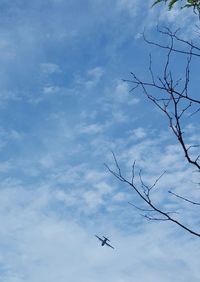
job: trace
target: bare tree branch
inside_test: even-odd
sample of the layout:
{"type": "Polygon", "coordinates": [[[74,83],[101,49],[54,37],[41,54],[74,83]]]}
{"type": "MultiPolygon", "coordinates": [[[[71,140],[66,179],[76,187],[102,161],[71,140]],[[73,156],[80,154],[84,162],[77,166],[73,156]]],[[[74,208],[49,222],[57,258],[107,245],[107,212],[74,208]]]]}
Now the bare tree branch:
{"type": "Polygon", "coordinates": [[[173,46],[169,45],[164,45],[161,43],[152,41],[146,38],[144,31],[143,34],[143,38],[145,42],[149,44],[163,49],[170,50],[174,52],[179,53],[185,55],[190,55],[190,50],[189,52],[186,48],[193,48],[191,49],[195,51],[192,51],[191,55],[196,57],[200,57],[200,47],[196,46],[192,41],[188,41],[181,38],[177,35],[179,31],[179,29],[178,29],[174,32],[173,32],[167,27],[163,27],[163,29],[161,29],[158,25],[157,27],[157,31],[162,35],[166,36],[170,39],[176,40],[176,42],[181,43],[182,43],[182,48],[184,48],[186,49],[179,49],[173,46]]]}
{"type": "MultiPolygon", "coordinates": [[[[187,142],[187,132],[185,132],[185,125],[190,117],[190,122],[193,116],[200,114],[200,99],[190,93],[191,87],[191,69],[193,58],[196,58],[197,62],[200,56],[200,47],[193,42],[185,40],[178,35],[179,30],[173,31],[166,27],[162,29],[158,28],[158,33],[165,37],[169,40],[167,44],[152,41],[147,39],[143,32],[143,37],[146,43],[157,47],[163,49],[166,53],[165,61],[162,67],[162,72],[160,71],[158,75],[154,72],[152,54],[149,55],[149,65],[148,69],[150,78],[145,80],[139,78],[135,73],[131,72],[131,78],[123,81],[130,83],[133,87],[129,91],[134,91],[139,88],[147,98],[166,116],[170,128],[177,140],[183,152],[188,163],[192,165],[200,172],[200,154],[198,151],[199,145],[187,142]],[[178,75],[171,70],[172,60],[178,54],[182,55],[185,62],[184,70],[178,75]]],[[[130,181],[124,177],[114,153],[112,152],[115,165],[115,169],[113,170],[105,164],[109,172],[115,176],[119,180],[125,184],[129,185],[135,193],[143,202],[142,206],[135,205],[134,203],[128,203],[140,211],[142,216],[148,220],[153,221],[170,221],[191,234],[200,238],[200,233],[187,226],[173,216],[174,211],[167,211],[154,202],[152,194],[160,179],[165,173],[165,171],[156,179],[152,185],[145,183],[142,175],[142,171],[140,168],[138,176],[135,172],[136,164],[135,160],[132,166],[132,176],[130,181]]],[[[176,198],[185,201],[192,205],[200,206],[199,203],[170,191],[168,192],[176,198]]]]}
{"type": "Polygon", "coordinates": [[[162,77],[154,74],[152,67],[152,55],[149,56],[149,71],[151,79],[150,81],[143,81],[135,74],[131,72],[132,79],[124,80],[134,85],[130,90],[133,91],[139,87],[147,98],[157,106],[166,116],[169,122],[169,126],[176,137],[183,150],[185,157],[189,163],[195,166],[200,171],[199,155],[195,156],[189,150],[186,145],[186,141],[184,136],[182,120],[185,116],[190,117],[200,112],[200,99],[191,96],[189,92],[190,74],[191,61],[193,56],[200,56],[200,48],[193,43],[178,37],[178,30],[171,32],[169,28],[159,29],[158,27],[158,32],[165,36],[169,37],[170,41],[168,45],[166,46],[147,40],[144,35],[145,42],[167,50],[166,59],[163,69],[162,77]],[[185,76],[175,79],[171,70],[170,69],[171,57],[172,53],[183,53],[187,55],[187,59],[185,69],[185,76]],[[177,41],[187,47],[187,52],[174,47],[177,41]],[[156,96],[151,94],[151,90],[156,90],[160,91],[160,94],[156,96]],[[194,53],[194,50],[199,53],[194,53]]]}
{"type": "Polygon", "coordinates": [[[188,199],[185,197],[179,195],[171,191],[169,191],[167,192],[175,196],[176,197],[181,199],[185,201],[190,203],[191,204],[200,206],[200,203],[196,202],[193,201],[188,199]]]}
{"type": "MultiPolygon", "coordinates": [[[[114,164],[115,162],[116,171],[111,169],[110,168],[107,164],[105,164],[109,172],[114,175],[117,179],[126,184],[130,186],[134,191],[144,202],[148,208],[141,208],[131,203],[128,204],[130,204],[141,211],[146,212],[151,212],[153,211],[161,216],[161,218],[154,217],[147,214],[142,214],[142,216],[149,220],[169,221],[172,222],[186,231],[198,237],[200,237],[200,233],[194,231],[174,218],[169,214],[174,213],[170,211],[169,212],[165,211],[160,208],[159,208],[154,204],[150,198],[151,187],[152,187],[156,186],[154,184],[150,186],[146,185],[143,181],[141,175],[141,169],[139,173],[139,177],[141,184],[142,192],[137,186],[134,181],[135,180],[135,176],[133,177],[132,175],[131,182],[122,175],[120,167],[116,157],[114,153],[113,152],[114,164]]],[[[155,183],[159,182],[158,181],[158,180],[154,182],[155,183]]],[[[156,179],[160,179],[160,178],[163,174],[161,176],[156,179]]]]}

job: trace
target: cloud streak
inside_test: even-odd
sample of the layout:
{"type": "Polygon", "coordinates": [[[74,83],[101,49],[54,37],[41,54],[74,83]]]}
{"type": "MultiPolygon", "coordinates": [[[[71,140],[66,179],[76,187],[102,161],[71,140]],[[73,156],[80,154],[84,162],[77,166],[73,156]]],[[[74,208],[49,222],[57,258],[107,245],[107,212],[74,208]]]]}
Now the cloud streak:
{"type": "MultiPolygon", "coordinates": [[[[158,192],[154,196],[154,200],[167,208],[178,208],[174,201],[167,192],[169,188],[186,195],[197,180],[197,176],[187,167],[181,152],[170,136],[167,131],[163,132],[163,120],[159,112],[151,108],[140,96],[129,91],[130,87],[121,80],[135,67],[144,77],[146,73],[143,67],[148,49],[139,39],[135,40],[144,25],[148,26],[148,33],[153,36],[152,29],[156,22],[157,16],[155,10],[149,10],[149,4],[129,0],[107,1],[102,0],[90,1],[37,0],[33,2],[16,0],[11,3],[2,0],[0,23],[0,69],[1,79],[0,108],[1,106],[0,145],[1,154],[0,161],[0,218],[1,222],[0,239],[0,281],[6,282],[101,281],[118,282],[134,280],[144,282],[159,281],[168,282],[174,280],[178,282],[199,281],[200,274],[198,264],[198,242],[174,226],[162,223],[157,224],[146,222],[127,202],[141,203],[131,190],[114,179],[105,168],[104,163],[113,166],[112,151],[114,151],[125,174],[129,178],[132,163],[136,158],[138,169],[142,168],[146,183],[152,183],[164,169],[168,172],[159,182],[158,192]],[[109,236],[116,250],[101,247],[94,234],[109,236]]],[[[181,202],[177,205],[181,216],[184,212],[186,223],[195,227],[198,225],[197,212],[189,209],[185,213],[186,203],[181,202]]],[[[189,142],[194,142],[200,138],[190,124],[187,129],[190,134],[189,142]]],[[[191,194],[196,201],[199,197],[199,191],[196,187],[191,194]]],[[[163,17],[162,22],[176,21],[177,17],[172,15],[170,20],[163,17]]]]}

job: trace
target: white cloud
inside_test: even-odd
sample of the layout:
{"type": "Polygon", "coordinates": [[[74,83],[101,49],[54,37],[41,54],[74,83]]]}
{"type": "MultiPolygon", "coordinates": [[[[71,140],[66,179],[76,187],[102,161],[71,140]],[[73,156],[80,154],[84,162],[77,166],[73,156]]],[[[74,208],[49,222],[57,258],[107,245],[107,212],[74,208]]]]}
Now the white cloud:
{"type": "Polygon", "coordinates": [[[95,68],[88,70],[88,76],[92,77],[94,80],[94,81],[98,82],[102,76],[104,72],[103,68],[101,67],[95,67],[95,68]]]}
{"type": "MultiPolygon", "coordinates": [[[[86,282],[98,281],[115,282],[139,280],[142,282],[151,281],[159,281],[162,275],[162,281],[168,282],[174,279],[178,282],[186,282],[190,279],[195,282],[198,282],[200,273],[198,266],[198,240],[187,241],[185,237],[181,238],[177,241],[174,237],[174,233],[164,224],[149,225],[145,228],[130,235],[125,234],[116,229],[109,220],[104,220],[104,226],[94,222],[92,224],[88,222],[88,226],[84,226],[76,223],[70,219],[68,215],[65,217],[58,217],[53,213],[47,210],[44,213],[33,206],[29,204],[31,198],[21,190],[16,193],[11,203],[8,201],[9,212],[2,212],[2,205],[1,208],[1,223],[6,225],[7,229],[2,229],[0,233],[1,245],[5,250],[1,255],[1,266],[5,271],[0,273],[2,281],[7,281],[12,282],[19,281],[42,282],[47,281],[52,282],[58,279],[60,282],[69,281],[78,281],[81,274],[81,281],[86,282]],[[99,242],[93,234],[97,234],[109,235],[111,242],[114,246],[115,250],[105,247],[101,247],[99,242]],[[16,203],[22,195],[25,199],[23,207],[19,205],[16,210],[16,203]],[[183,270],[180,277],[180,268],[183,270]],[[13,238],[13,230],[15,230],[15,234],[13,238]],[[6,249],[9,244],[10,247],[6,249]]],[[[5,191],[10,198],[13,192],[5,191]]],[[[35,195],[35,201],[37,202],[37,195],[35,195]]]]}
{"type": "Polygon", "coordinates": [[[55,161],[52,155],[48,154],[40,158],[38,162],[39,162],[39,163],[42,167],[47,168],[49,169],[54,167],[55,165],[55,161]]]}
{"type": "Polygon", "coordinates": [[[117,3],[118,8],[120,11],[123,10],[127,11],[127,12],[131,17],[135,17],[136,16],[141,4],[139,0],[132,1],[130,0],[118,0],[117,3]]]}
{"type": "Polygon", "coordinates": [[[0,165],[0,172],[8,172],[12,166],[11,162],[7,161],[3,162],[1,162],[0,165]]]}
{"type": "Polygon", "coordinates": [[[128,197],[129,195],[123,192],[119,192],[117,193],[113,196],[113,200],[119,202],[121,202],[128,201],[128,197]]]}
{"type": "Polygon", "coordinates": [[[119,110],[115,109],[117,110],[113,110],[112,115],[113,121],[111,122],[115,123],[119,123],[126,122],[128,120],[128,116],[123,112],[118,109],[119,110]]]}
{"type": "Polygon", "coordinates": [[[130,135],[131,133],[131,137],[129,138],[136,139],[134,138],[138,139],[141,139],[147,136],[146,135],[145,129],[140,127],[141,128],[137,128],[129,132],[130,135]],[[133,137],[132,135],[133,133],[133,137]]]}
{"type": "MultiPolygon", "coordinates": [[[[16,3],[6,5],[13,17],[8,14],[2,17],[0,49],[1,73],[1,99],[8,101],[8,105],[1,111],[3,127],[0,131],[2,152],[2,158],[0,164],[1,177],[0,190],[0,218],[1,222],[0,237],[0,281],[5,282],[51,282],[55,281],[86,282],[120,282],[124,281],[159,282],[161,276],[163,282],[175,281],[180,282],[199,281],[199,242],[174,226],[162,223],[151,224],[141,219],[137,211],[127,204],[128,201],[139,201],[132,191],[110,175],[102,163],[111,161],[110,148],[115,152],[126,175],[131,171],[132,162],[137,159],[137,166],[143,170],[145,182],[152,183],[164,169],[169,170],[159,182],[158,191],[153,197],[156,202],[170,208],[179,208],[188,219],[184,221],[194,226],[198,219],[194,211],[184,211],[185,204],[175,205],[174,200],[165,201],[168,187],[199,200],[199,189],[191,189],[191,183],[197,179],[187,167],[177,146],[157,132],[157,123],[155,130],[149,130],[147,124],[140,115],[139,105],[143,110],[142,101],[132,95],[127,84],[118,80],[124,71],[135,64],[135,49],[132,39],[135,32],[143,28],[144,23],[151,29],[157,22],[155,9],[149,10],[149,3],[129,0],[109,1],[100,0],[83,2],[46,0],[44,6],[37,0],[22,7],[16,3]],[[112,250],[100,245],[94,234],[109,236],[116,250],[112,250]],[[135,13],[145,5],[140,17],[135,13]]],[[[191,142],[198,139],[192,130],[191,142]]]]}
{"type": "Polygon", "coordinates": [[[91,124],[82,124],[77,127],[77,132],[80,134],[96,134],[101,133],[104,129],[104,125],[95,123],[91,124]]]}
{"type": "Polygon", "coordinates": [[[102,77],[104,73],[104,71],[102,67],[101,67],[98,66],[91,69],[89,69],[85,75],[85,76],[76,75],[75,78],[75,84],[79,86],[79,87],[83,87],[88,90],[98,85],[98,84],[101,80],[102,77]]]}
{"type": "MultiPolygon", "coordinates": [[[[187,234],[166,223],[149,224],[141,219],[138,212],[129,207],[126,202],[132,199],[121,183],[111,184],[107,182],[110,176],[105,170],[97,170],[90,166],[81,165],[73,167],[69,165],[60,170],[56,167],[53,175],[49,174],[47,180],[43,179],[42,184],[31,188],[24,183],[11,179],[1,183],[0,198],[0,217],[3,228],[0,233],[0,237],[4,251],[2,255],[2,265],[6,267],[4,261],[10,268],[0,275],[3,280],[13,282],[17,280],[34,282],[53,281],[77,281],[81,276],[82,281],[107,281],[112,282],[131,281],[135,279],[142,281],[160,281],[161,275],[164,282],[168,282],[174,279],[179,282],[187,282],[190,277],[195,282],[199,281],[198,254],[197,241],[188,239],[187,234]],[[109,235],[116,250],[102,248],[94,236],[96,234],[109,235]],[[101,209],[105,209],[107,213],[100,213],[101,209]],[[179,276],[181,267],[183,276],[179,276]],[[131,231],[127,231],[133,223],[131,231]],[[63,188],[58,188],[61,183],[63,188]],[[57,208],[62,211],[57,213],[57,208]],[[6,249],[5,245],[10,247],[6,249]]],[[[167,145],[164,155],[158,146],[162,138],[150,138],[134,146],[142,160],[140,164],[145,168],[150,168],[151,172],[148,176],[151,181],[161,167],[161,163],[165,160],[164,165],[177,167],[177,173],[175,178],[171,173],[158,184],[165,189],[167,183],[179,185],[184,183],[184,191],[188,191],[186,180],[190,175],[183,166],[176,166],[182,161],[175,145],[167,145]],[[151,146],[151,154],[146,154],[151,146]],[[171,155],[173,159],[164,160],[171,155]]],[[[130,161],[133,151],[133,147],[126,151],[127,143],[121,142],[125,161],[130,161]]],[[[161,199],[159,194],[157,201],[161,199]]]]}
{"type": "Polygon", "coordinates": [[[115,88],[113,92],[113,97],[116,102],[121,103],[125,103],[129,105],[134,105],[139,103],[139,99],[135,97],[132,97],[131,93],[130,95],[130,85],[129,87],[128,83],[121,81],[117,81],[115,88]]]}
{"type": "Polygon", "coordinates": [[[61,91],[60,87],[56,86],[45,86],[43,89],[44,94],[52,94],[59,93],[60,89],[61,91]]]}
{"type": "Polygon", "coordinates": [[[54,193],[55,197],[57,200],[62,202],[67,206],[75,206],[77,204],[78,200],[78,198],[76,194],[73,195],[73,193],[66,192],[62,190],[59,190],[54,193]]]}
{"type": "Polygon", "coordinates": [[[59,66],[59,65],[52,63],[42,63],[41,66],[42,72],[45,74],[50,74],[50,75],[52,74],[61,72],[61,70],[59,66]]]}

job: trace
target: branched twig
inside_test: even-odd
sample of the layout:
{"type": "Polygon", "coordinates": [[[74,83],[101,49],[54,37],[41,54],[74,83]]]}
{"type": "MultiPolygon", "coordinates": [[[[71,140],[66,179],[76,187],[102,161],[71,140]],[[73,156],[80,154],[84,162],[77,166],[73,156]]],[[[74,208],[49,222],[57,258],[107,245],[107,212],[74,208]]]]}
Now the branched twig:
{"type": "Polygon", "coordinates": [[[171,191],[169,191],[167,192],[175,196],[176,197],[181,199],[185,201],[190,203],[191,204],[200,206],[200,203],[196,202],[193,201],[188,199],[188,198],[181,196],[171,191]]]}
{"type": "MultiPolygon", "coordinates": [[[[163,67],[163,72],[157,76],[153,70],[151,53],[149,56],[149,68],[150,80],[141,80],[135,73],[131,72],[131,79],[123,81],[133,84],[133,86],[129,91],[134,91],[139,88],[150,101],[164,113],[168,120],[170,128],[177,139],[184,153],[186,160],[196,168],[199,173],[200,171],[200,154],[198,153],[194,157],[194,152],[190,149],[200,147],[196,144],[188,146],[184,131],[183,123],[185,117],[191,117],[200,112],[200,99],[193,96],[189,93],[191,80],[191,75],[190,71],[193,56],[198,59],[200,56],[200,48],[191,41],[185,40],[178,36],[178,30],[172,32],[169,28],[159,29],[158,27],[158,32],[169,39],[169,44],[165,45],[162,43],[150,41],[143,35],[145,42],[160,48],[166,50],[166,60],[163,67]],[[171,62],[173,54],[181,54],[187,56],[184,72],[184,76],[178,77],[170,70],[171,62]],[[151,89],[156,90],[156,94],[151,94],[151,89]]],[[[130,204],[143,213],[142,216],[151,221],[170,221],[191,234],[200,238],[200,233],[196,232],[190,228],[183,224],[171,215],[175,212],[166,211],[155,204],[151,196],[154,188],[157,184],[165,172],[158,177],[152,185],[147,185],[144,181],[142,175],[142,170],[139,171],[139,175],[135,175],[135,161],[132,166],[132,176],[130,181],[123,176],[121,170],[114,153],[112,152],[115,164],[115,170],[110,169],[110,167],[106,165],[109,172],[122,182],[130,186],[143,202],[143,206],[139,208],[136,204],[128,203],[130,204]],[[136,183],[138,178],[140,182],[138,186],[136,183]]],[[[198,205],[199,207],[200,204],[189,199],[169,191],[174,196],[191,204],[198,205]]]]}
{"type": "MultiPolygon", "coordinates": [[[[128,180],[122,175],[121,170],[116,157],[114,153],[113,154],[114,161],[115,163],[116,171],[112,170],[106,163],[105,165],[110,173],[112,174],[118,179],[122,182],[130,186],[134,191],[144,202],[150,209],[146,208],[141,208],[131,203],[128,204],[130,204],[141,211],[146,212],[152,212],[152,211],[160,215],[162,217],[160,218],[154,217],[147,214],[142,214],[142,217],[143,216],[149,220],[153,220],[170,221],[174,223],[183,229],[192,234],[198,237],[200,237],[200,233],[198,233],[189,228],[177,220],[175,219],[170,215],[173,212],[168,212],[164,211],[156,206],[152,201],[150,198],[150,187],[155,186],[153,185],[149,187],[145,184],[144,183],[141,177],[141,171],[139,174],[140,179],[142,186],[143,191],[141,192],[140,190],[134,182],[134,177],[132,177],[131,181],[128,180]]],[[[159,179],[163,174],[158,178],[157,179],[159,179]]],[[[135,168],[135,163],[134,165],[134,170],[135,168]]]]}
{"type": "Polygon", "coordinates": [[[160,218],[152,217],[146,214],[144,215],[141,214],[141,216],[142,216],[150,221],[167,221],[170,219],[166,218],[160,218]]]}
{"type": "Polygon", "coordinates": [[[139,210],[145,212],[156,212],[152,209],[144,209],[137,206],[132,203],[129,202],[127,203],[139,210]]]}
{"type": "Polygon", "coordinates": [[[163,176],[166,172],[165,170],[155,181],[152,186],[149,187],[149,191],[150,190],[155,187],[158,182],[163,176]]]}
{"type": "Polygon", "coordinates": [[[145,42],[163,48],[167,50],[166,59],[163,69],[163,73],[162,77],[155,75],[152,68],[152,57],[150,54],[149,65],[149,71],[151,79],[150,81],[143,81],[132,72],[131,73],[132,79],[125,81],[134,85],[131,91],[135,90],[139,86],[147,98],[151,101],[166,115],[169,122],[169,126],[173,132],[182,148],[188,162],[194,166],[200,171],[199,155],[196,157],[191,154],[187,148],[183,130],[182,120],[186,114],[191,116],[200,112],[200,99],[198,99],[189,95],[190,71],[191,61],[193,56],[197,56],[200,57],[200,48],[193,43],[183,39],[178,36],[178,29],[174,33],[167,28],[161,29],[158,28],[158,32],[165,36],[169,37],[170,43],[166,46],[148,40],[144,37],[145,42]],[[173,52],[178,53],[183,53],[187,55],[187,62],[186,62],[184,79],[182,78],[175,79],[171,70],[170,69],[170,60],[173,52]],[[175,42],[178,42],[188,48],[190,48],[185,51],[175,48],[175,42]],[[155,89],[164,94],[155,96],[150,93],[151,89],[155,89]],[[190,109],[192,109],[192,114],[187,114],[190,109]],[[182,81],[182,87],[180,86],[182,81]],[[198,54],[194,52],[199,52],[198,54]]]}
{"type": "Polygon", "coordinates": [[[164,26],[163,30],[157,26],[157,30],[161,35],[168,36],[170,40],[171,39],[175,39],[177,42],[182,43],[183,47],[187,48],[191,48],[196,51],[195,52],[193,51],[190,53],[190,51],[173,47],[169,45],[164,45],[160,43],[152,41],[146,38],[144,31],[143,34],[143,38],[145,42],[151,45],[153,45],[160,48],[168,50],[185,55],[189,55],[191,54],[192,56],[200,57],[200,49],[198,46],[194,45],[192,41],[190,42],[183,39],[177,36],[179,29],[178,29],[174,32],[172,32],[169,28],[165,27],[164,26]]]}

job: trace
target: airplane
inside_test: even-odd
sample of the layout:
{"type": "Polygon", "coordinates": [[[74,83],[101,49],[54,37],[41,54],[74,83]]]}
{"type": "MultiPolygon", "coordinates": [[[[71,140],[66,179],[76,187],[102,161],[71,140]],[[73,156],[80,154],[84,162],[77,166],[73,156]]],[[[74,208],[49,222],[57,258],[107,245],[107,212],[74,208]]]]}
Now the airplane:
{"type": "Polygon", "coordinates": [[[107,238],[103,236],[104,239],[102,239],[96,235],[95,235],[102,243],[101,242],[101,246],[107,245],[107,246],[112,248],[113,249],[115,248],[106,242],[109,241],[109,242],[111,241],[107,238]]]}

